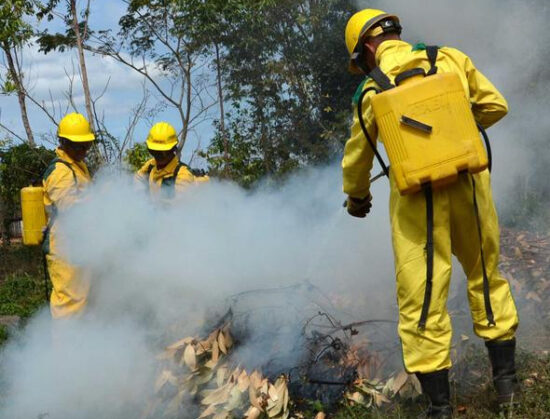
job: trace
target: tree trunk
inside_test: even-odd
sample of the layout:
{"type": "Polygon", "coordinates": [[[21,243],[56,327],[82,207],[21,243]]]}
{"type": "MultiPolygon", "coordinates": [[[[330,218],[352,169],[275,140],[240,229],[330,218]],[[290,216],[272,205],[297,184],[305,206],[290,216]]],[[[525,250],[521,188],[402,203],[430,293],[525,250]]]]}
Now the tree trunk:
{"type": "Polygon", "coordinates": [[[189,122],[191,117],[192,93],[192,78],[191,74],[192,62],[191,58],[188,53],[186,60],[186,65],[184,71],[184,76],[186,85],[185,88],[185,96],[186,106],[185,113],[180,105],[179,110],[181,119],[183,124],[180,141],[177,147],[177,153],[180,157],[186,141],[189,130],[189,122]]]}
{"type": "Polygon", "coordinates": [[[73,28],[76,38],[76,43],[78,52],[81,75],[85,99],[85,103],[88,121],[93,132],[94,130],[94,116],[92,108],[90,91],[84,54],[83,42],[81,37],[76,6],[76,0],[70,0],[70,7],[73,20],[73,28]]]}
{"type": "Polygon", "coordinates": [[[14,83],[17,93],[21,114],[22,121],[27,135],[28,142],[31,147],[35,147],[35,142],[30,125],[26,108],[25,93],[21,78],[13,58],[11,49],[7,42],[2,43],[2,49],[3,49],[7,59],[9,72],[10,76],[14,83]]]}
{"type": "Polygon", "coordinates": [[[225,127],[224,114],[224,98],[222,86],[222,80],[220,54],[219,50],[219,46],[217,42],[214,43],[216,54],[216,59],[217,81],[218,97],[220,108],[220,130],[221,132],[224,150],[224,157],[225,163],[224,172],[226,175],[229,168],[229,161],[228,140],[226,131],[225,127]]]}

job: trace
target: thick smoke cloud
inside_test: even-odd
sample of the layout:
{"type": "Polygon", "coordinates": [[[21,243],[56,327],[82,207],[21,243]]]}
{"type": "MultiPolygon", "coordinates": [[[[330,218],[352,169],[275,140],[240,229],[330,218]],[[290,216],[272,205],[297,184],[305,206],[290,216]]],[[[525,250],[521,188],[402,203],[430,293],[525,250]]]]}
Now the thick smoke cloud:
{"type": "Polygon", "coordinates": [[[239,298],[233,314],[241,316],[248,311],[254,312],[247,324],[253,331],[235,356],[251,367],[269,364],[274,368],[295,363],[301,355],[292,351],[305,320],[321,309],[334,305],[340,320],[344,322],[367,318],[395,318],[394,282],[386,204],[387,189],[382,180],[373,189],[377,205],[368,222],[347,216],[342,204],[340,169],[336,166],[306,171],[281,187],[266,186],[251,194],[233,185],[214,182],[191,187],[179,200],[167,205],[150,202],[145,195],[136,191],[129,176],[108,172],[101,174],[82,201],[58,220],[65,237],[60,243],[70,261],[90,271],[93,280],[89,312],[79,320],[52,325],[45,311],[32,321],[19,339],[11,343],[3,354],[4,376],[8,378],[8,397],[0,417],[25,418],[48,412],[50,418],[79,417],[113,417],[126,418],[135,417],[153,386],[153,362],[162,345],[201,330],[208,318],[220,318],[228,308],[228,297],[249,290],[280,288],[303,284],[287,293],[270,291],[239,298]],[[278,328],[278,352],[273,353],[272,333],[266,333],[266,328],[278,328]]]}
{"type": "MultiPolygon", "coordinates": [[[[395,290],[387,204],[388,190],[385,180],[378,181],[373,187],[374,207],[367,220],[352,219],[342,209],[341,174],[337,163],[329,168],[304,171],[279,188],[267,184],[252,194],[233,185],[214,182],[189,189],[178,202],[165,206],[153,204],[134,190],[130,177],[119,173],[102,172],[84,200],[59,220],[65,236],[64,247],[68,259],[90,271],[93,279],[88,314],[74,321],[52,323],[46,310],[38,314],[3,351],[0,358],[1,374],[0,418],[86,418],[99,417],[136,418],[153,386],[154,356],[162,345],[202,329],[206,319],[225,314],[228,297],[250,289],[287,287],[307,281],[323,291],[313,297],[320,307],[329,301],[335,305],[342,321],[371,318],[396,318],[395,290]]],[[[543,1],[461,0],[378,1],[358,3],[358,7],[379,7],[401,16],[405,40],[455,46],[472,56],[477,66],[500,88],[510,102],[511,114],[491,131],[494,153],[494,183],[498,205],[503,209],[514,196],[514,178],[529,172],[529,146],[548,131],[548,120],[542,112],[547,107],[548,86],[532,87],[548,58],[546,24],[549,6],[543,1]]],[[[304,311],[293,309],[299,306],[306,308],[312,304],[312,293],[295,292],[279,322],[292,325],[304,311]]],[[[261,343],[242,348],[242,359],[259,366],[270,354],[261,343]]],[[[262,295],[265,304],[278,305],[278,298],[268,291],[262,295]]],[[[291,329],[283,336],[290,341],[295,337],[291,329]]]]}
{"type": "MultiPolygon", "coordinates": [[[[125,179],[113,182],[105,175],[91,191],[89,199],[69,214],[62,224],[66,231],[79,233],[68,236],[64,244],[69,258],[76,264],[91,268],[99,280],[94,286],[97,303],[103,311],[118,305],[151,306],[162,323],[181,319],[182,303],[186,303],[185,311],[198,311],[213,301],[248,289],[287,286],[306,279],[334,290],[348,288],[352,283],[361,281],[365,275],[364,265],[378,266],[377,258],[368,255],[370,240],[363,240],[369,235],[373,243],[384,242],[388,251],[387,227],[385,231],[346,216],[341,204],[340,174],[337,167],[302,174],[280,189],[265,188],[251,194],[230,184],[212,183],[191,188],[178,202],[165,206],[150,202],[125,179]]],[[[372,269],[379,278],[382,269],[387,271],[386,278],[391,278],[392,264],[372,269]]],[[[380,197],[381,210],[374,218],[385,217],[385,198],[380,197]]]]}

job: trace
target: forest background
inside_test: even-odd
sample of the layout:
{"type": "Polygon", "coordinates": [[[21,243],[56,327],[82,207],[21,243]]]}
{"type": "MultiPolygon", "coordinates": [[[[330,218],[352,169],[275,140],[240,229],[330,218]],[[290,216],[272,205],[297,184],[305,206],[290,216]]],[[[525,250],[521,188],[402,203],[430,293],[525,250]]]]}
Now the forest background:
{"type": "Polygon", "coordinates": [[[330,163],[339,158],[349,129],[351,97],[362,78],[346,75],[347,55],[343,41],[344,24],[355,9],[353,1],[198,1],[134,0],[117,2],[116,12],[123,14],[108,28],[100,23],[112,21],[112,8],[100,1],[52,0],[46,2],[10,0],[0,5],[0,43],[3,61],[0,70],[1,92],[7,99],[0,115],[1,149],[0,185],[3,205],[4,232],[17,215],[18,190],[39,178],[52,155],[50,150],[56,145],[55,126],[66,112],[77,111],[87,116],[99,139],[87,161],[94,172],[101,166],[121,164],[134,171],[148,158],[144,142],[149,127],[160,119],[166,119],[179,130],[179,147],[184,161],[207,170],[211,176],[232,180],[247,188],[266,177],[278,181],[300,167],[330,163]],[[47,80],[48,74],[37,74],[33,64],[38,62],[41,71],[48,68],[42,62],[55,54],[51,66],[59,66],[60,52],[65,60],[65,80],[47,80]],[[107,96],[114,88],[117,99],[107,96]]]}

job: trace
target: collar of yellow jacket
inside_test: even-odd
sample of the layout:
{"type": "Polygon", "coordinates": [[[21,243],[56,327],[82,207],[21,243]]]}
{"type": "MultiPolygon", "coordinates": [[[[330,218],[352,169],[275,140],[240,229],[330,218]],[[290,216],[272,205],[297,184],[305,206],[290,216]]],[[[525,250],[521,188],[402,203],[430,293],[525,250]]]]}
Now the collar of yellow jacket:
{"type": "Polygon", "coordinates": [[[379,65],[383,58],[394,54],[403,49],[410,51],[411,49],[411,45],[405,41],[399,40],[388,40],[381,43],[377,48],[375,56],[376,64],[379,65]]]}
{"type": "Polygon", "coordinates": [[[83,162],[78,162],[72,159],[65,151],[58,147],[59,148],[56,148],[55,152],[59,159],[60,159],[67,162],[71,165],[74,166],[78,166],[83,172],[87,174],[88,170],[86,164],[83,162]]]}
{"type": "Polygon", "coordinates": [[[171,176],[174,172],[179,162],[179,160],[178,156],[174,156],[172,160],[163,168],[162,169],[158,169],[156,165],[156,161],[154,164],[154,176],[155,178],[162,177],[171,176]]]}

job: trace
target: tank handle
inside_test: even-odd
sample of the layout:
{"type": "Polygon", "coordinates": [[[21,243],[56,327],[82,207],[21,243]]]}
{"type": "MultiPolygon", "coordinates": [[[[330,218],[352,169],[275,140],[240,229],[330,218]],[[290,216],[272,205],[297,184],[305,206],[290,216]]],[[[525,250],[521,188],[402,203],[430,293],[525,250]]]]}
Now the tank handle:
{"type": "Polygon", "coordinates": [[[424,77],[426,76],[426,72],[421,68],[417,67],[403,72],[396,76],[395,78],[395,82],[397,86],[401,84],[400,83],[409,78],[420,75],[424,77]]]}

